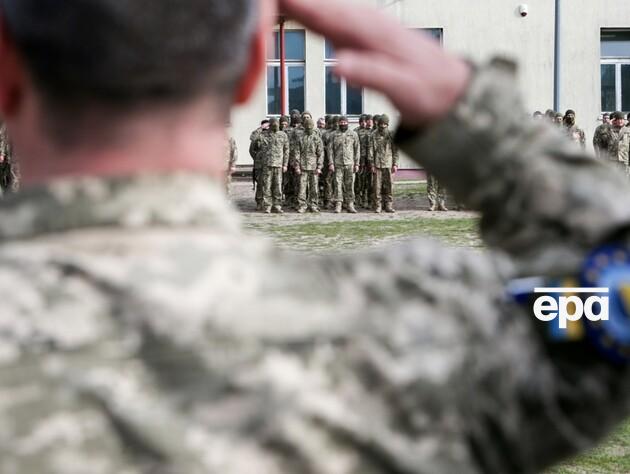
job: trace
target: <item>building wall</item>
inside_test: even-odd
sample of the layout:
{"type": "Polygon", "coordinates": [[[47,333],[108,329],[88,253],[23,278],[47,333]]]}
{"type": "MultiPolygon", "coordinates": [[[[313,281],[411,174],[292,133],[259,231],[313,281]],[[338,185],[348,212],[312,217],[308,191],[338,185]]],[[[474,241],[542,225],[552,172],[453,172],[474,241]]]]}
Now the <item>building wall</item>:
{"type": "MultiPolygon", "coordinates": [[[[518,87],[522,94],[526,111],[553,109],[555,1],[551,0],[353,0],[359,5],[374,5],[399,18],[404,25],[411,28],[442,28],[444,48],[476,61],[483,61],[496,55],[504,55],[518,61],[520,73],[518,87]],[[529,6],[529,15],[522,19],[517,9],[522,2],[529,6]]],[[[600,28],[630,28],[630,2],[622,0],[562,0],[560,112],[572,107],[576,110],[579,125],[586,130],[589,144],[600,112],[600,28]]],[[[325,109],[324,40],[307,30],[306,37],[306,108],[316,117],[324,116],[325,109]]],[[[266,115],[266,86],[264,78],[252,102],[234,111],[232,132],[241,150],[239,164],[245,165],[251,163],[247,150],[249,143],[249,133],[266,115]]],[[[389,113],[395,121],[395,112],[385,99],[372,91],[366,91],[364,98],[365,113],[389,113]]],[[[302,28],[298,24],[287,23],[287,29],[302,28]]],[[[403,167],[415,167],[409,160],[403,160],[403,167]]]]}

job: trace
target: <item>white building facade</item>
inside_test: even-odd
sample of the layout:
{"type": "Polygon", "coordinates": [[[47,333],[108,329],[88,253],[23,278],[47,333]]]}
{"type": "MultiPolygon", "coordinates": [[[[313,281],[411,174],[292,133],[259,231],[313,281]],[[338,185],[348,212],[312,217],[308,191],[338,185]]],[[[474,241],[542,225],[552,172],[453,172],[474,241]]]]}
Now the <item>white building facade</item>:
{"type": "MultiPolygon", "coordinates": [[[[476,61],[484,61],[496,55],[506,56],[518,61],[520,72],[519,87],[528,112],[557,108],[561,113],[570,108],[576,111],[578,124],[586,131],[589,144],[601,113],[619,110],[630,113],[630,0],[448,0],[354,0],[358,9],[363,5],[375,6],[398,18],[406,28],[425,30],[443,44],[444,48],[476,61]],[[527,16],[520,15],[525,4],[527,16]]],[[[252,101],[234,111],[231,132],[240,148],[239,165],[252,165],[248,152],[250,133],[263,118],[280,114],[283,104],[286,112],[293,109],[309,110],[316,119],[327,114],[346,114],[356,121],[361,113],[390,113],[395,123],[396,113],[385,99],[373,91],[352,89],[332,74],[335,61],[334,50],[329,42],[289,20],[285,25],[285,87],[282,91],[279,31],[269,40],[267,73],[252,101]]],[[[406,159],[403,167],[416,167],[406,159]]]]}

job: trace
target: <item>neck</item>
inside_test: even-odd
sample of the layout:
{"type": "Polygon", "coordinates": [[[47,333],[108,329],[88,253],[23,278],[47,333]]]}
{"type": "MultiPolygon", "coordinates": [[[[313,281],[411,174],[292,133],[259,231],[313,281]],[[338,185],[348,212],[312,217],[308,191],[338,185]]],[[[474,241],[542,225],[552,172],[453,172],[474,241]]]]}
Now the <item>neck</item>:
{"type": "Polygon", "coordinates": [[[146,174],[165,174],[179,172],[191,172],[204,174],[221,180],[225,174],[224,163],[225,145],[227,138],[223,119],[212,113],[206,102],[169,111],[156,111],[129,119],[111,131],[111,139],[103,138],[94,143],[88,141],[66,149],[50,142],[30,143],[25,139],[21,144],[20,165],[21,181],[24,186],[40,185],[56,179],[87,177],[119,177],[146,174]]]}

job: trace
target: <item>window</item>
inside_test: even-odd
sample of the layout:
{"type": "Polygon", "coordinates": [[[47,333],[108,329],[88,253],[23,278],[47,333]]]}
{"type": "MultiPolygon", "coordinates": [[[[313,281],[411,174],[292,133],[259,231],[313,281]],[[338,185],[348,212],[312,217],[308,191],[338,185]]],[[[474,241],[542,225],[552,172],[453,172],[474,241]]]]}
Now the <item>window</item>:
{"type": "Polygon", "coordinates": [[[618,110],[627,112],[630,111],[630,30],[601,30],[601,64],[600,68],[601,80],[601,106],[602,112],[612,112],[618,110]]]}
{"type": "Polygon", "coordinates": [[[333,73],[337,61],[335,51],[331,42],[326,39],[325,46],[325,83],[326,105],[326,114],[347,115],[354,116],[363,114],[363,89],[354,87],[346,83],[345,79],[341,79],[333,73]]]}
{"type": "Polygon", "coordinates": [[[423,32],[433,38],[442,45],[443,39],[443,29],[441,28],[420,28],[418,30],[423,32]]]}
{"type": "MultiPolygon", "coordinates": [[[[285,74],[287,85],[286,90],[284,91],[289,110],[296,109],[301,111],[305,110],[305,30],[285,30],[285,74]]],[[[280,35],[278,31],[273,31],[271,39],[267,46],[267,115],[282,115],[281,104],[281,72],[280,49],[280,35]]]]}

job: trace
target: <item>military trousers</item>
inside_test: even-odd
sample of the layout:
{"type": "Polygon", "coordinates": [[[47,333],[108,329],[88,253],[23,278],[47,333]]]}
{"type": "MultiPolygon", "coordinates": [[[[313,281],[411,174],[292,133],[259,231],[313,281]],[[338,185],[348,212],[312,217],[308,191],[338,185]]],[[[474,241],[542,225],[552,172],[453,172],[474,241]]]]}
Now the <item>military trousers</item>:
{"type": "Polygon", "coordinates": [[[393,203],[393,177],[391,168],[376,168],[373,174],[374,185],[373,198],[373,203],[375,207],[379,207],[383,204],[390,207],[393,203]]]}
{"type": "Polygon", "coordinates": [[[334,180],[335,188],[334,201],[337,203],[354,204],[355,197],[354,190],[354,179],[355,175],[354,170],[354,166],[335,166],[334,180]]]}
{"type": "Polygon", "coordinates": [[[431,175],[427,175],[427,195],[429,202],[432,207],[436,205],[445,205],[446,201],[446,190],[435,177],[431,175]]]}
{"type": "Polygon", "coordinates": [[[319,207],[319,176],[317,171],[302,171],[300,176],[299,197],[299,205],[301,208],[308,207],[312,209],[319,207]]]}
{"type": "Polygon", "coordinates": [[[260,168],[254,168],[253,172],[254,174],[254,179],[256,187],[255,200],[257,204],[263,204],[264,192],[264,171],[262,167],[260,168]]]}
{"type": "Polygon", "coordinates": [[[277,206],[278,207],[282,207],[282,193],[283,171],[281,167],[270,167],[266,166],[263,171],[264,189],[263,203],[265,207],[277,206]]]}

